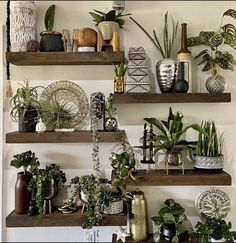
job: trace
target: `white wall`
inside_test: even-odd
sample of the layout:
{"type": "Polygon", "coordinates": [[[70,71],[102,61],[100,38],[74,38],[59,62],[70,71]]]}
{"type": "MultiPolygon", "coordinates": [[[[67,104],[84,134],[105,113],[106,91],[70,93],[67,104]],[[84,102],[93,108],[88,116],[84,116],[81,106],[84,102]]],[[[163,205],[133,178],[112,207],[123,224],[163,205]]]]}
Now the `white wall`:
{"type": "MultiPolygon", "coordinates": [[[[120,125],[120,128],[125,129],[132,145],[137,145],[142,132],[143,118],[150,116],[161,118],[166,118],[169,106],[171,105],[174,111],[179,111],[185,114],[185,123],[199,122],[203,119],[213,119],[218,124],[220,131],[224,132],[225,144],[224,148],[225,160],[225,170],[231,174],[233,179],[233,186],[223,188],[230,195],[232,202],[232,209],[227,219],[233,223],[233,228],[236,229],[236,205],[235,181],[236,175],[235,163],[236,153],[235,149],[236,137],[235,97],[236,93],[235,73],[229,71],[224,73],[228,83],[227,91],[232,92],[232,102],[219,104],[160,104],[121,105],[117,106],[120,125]]],[[[127,1],[126,6],[126,12],[132,13],[133,17],[141,23],[150,31],[156,28],[160,36],[162,32],[163,18],[166,11],[177,20],[188,23],[189,36],[197,35],[202,30],[215,30],[219,28],[222,14],[227,8],[236,8],[236,1],[160,1],[127,1]]],[[[90,144],[53,144],[49,146],[45,144],[23,145],[5,144],[3,165],[4,171],[3,183],[4,187],[3,193],[3,221],[5,226],[5,217],[14,209],[14,185],[16,177],[16,169],[10,168],[9,163],[13,154],[30,149],[36,152],[42,163],[55,161],[60,164],[66,171],[69,178],[78,173],[83,173],[92,167],[90,144]]],[[[113,91],[113,66],[96,66],[52,67],[19,67],[11,66],[11,73],[14,89],[18,86],[16,80],[30,78],[34,84],[48,85],[53,80],[73,80],[80,85],[88,94],[95,91],[101,91],[107,94],[113,91]]],[[[64,28],[71,29],[85,27],[95,27],[88,13],[91,9],[105,10],[111,8],[111,1],[54,1],[57,6],[55,29],[60,31],[64,28]]],[[[142,187],[148,199],[149,216],[156,215],[165,198],[173,198],[183,204],[192,223],[195,224],[198,218],[193,204],[196,196],[204,187],[176,187],[142,187]]],[[[3,241],[51,241],[83,241],[83,235],[78,228],[45,228],[29,230],[25,229],[7,229],[3,226],[3,241]]],[[[149,40],[132,21],[127,18],[127,22],[121,33],[121,45],[127,57],[129,47],[143,46],[147,53],[151,76],[154,76],[156,62],[161,58],[149,40]]],[[[50,2],[37,1],[38,34],[43,30],[43,16],[50,2]]],[[[101,161],[105,169],[110,169],[108,157],[112,144],[102,144],[100,149],[101,153],[101,161]]],[[[205,90],[203,83],[199,85],[200,81],[204,82],[205,76],[194,66],[195,84],[200,92],[205,90]]],[[[9,112],[4,113],[4,132],[12,131],[18,126],[9,120],[9,112]]],[[[6,3],[0,2],[0,15],[4,17],[6,3]]],[[[112,232],[115,228],[103,227],[108,238],[108,232],[112,232]]],[[[198,54],[199,48],[192,49],[193,55],[198,54]]],[[[0,18],[0,24],[5,24],[5,18],[0,18]]],[[[101,236],[100,241],[107,240],[101,236]]],[[[156,80],[151,81],[156,84],[156,80]]],[[[228,21],[234,22],[229,18],[228,21]]]]}

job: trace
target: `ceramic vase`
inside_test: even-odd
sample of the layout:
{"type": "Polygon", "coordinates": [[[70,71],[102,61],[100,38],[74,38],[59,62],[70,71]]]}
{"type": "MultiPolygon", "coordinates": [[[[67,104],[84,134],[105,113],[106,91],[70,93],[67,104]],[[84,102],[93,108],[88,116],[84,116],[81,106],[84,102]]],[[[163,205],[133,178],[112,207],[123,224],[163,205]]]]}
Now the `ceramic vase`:
{"type": "Polygon", "coordinates": [[[108,118],[105,118],[104,130],[105,129],[107,131],[113,132],[116,131],[118,127],[118,123],[116,118],[112,117],[108,118]]]}
{"type": "Polygon", "coordinates": [[[226,83],[225,78],[223,76],[219,75],[213,75],[209,77],[206,81],[206,88],[209,93],[223,93],[225,89],[226,83]]]}
{"type": "Polygon", "coordinates": [[[10,31],[11,51],[14,52],[26,52],[27,50],[27,42],[31,40],[36,40],[36,7],[33,1],[11,1],[10,4],[10,31]]]}
{"type": "Polygon", "coordinates": [[[113,36],[114,31],[118,31],[119,29],[119,24],[117,22],[109,21],[103,21],[98,24],[98,30],[101,32],[103,40],[111,40],[113,36]]]}

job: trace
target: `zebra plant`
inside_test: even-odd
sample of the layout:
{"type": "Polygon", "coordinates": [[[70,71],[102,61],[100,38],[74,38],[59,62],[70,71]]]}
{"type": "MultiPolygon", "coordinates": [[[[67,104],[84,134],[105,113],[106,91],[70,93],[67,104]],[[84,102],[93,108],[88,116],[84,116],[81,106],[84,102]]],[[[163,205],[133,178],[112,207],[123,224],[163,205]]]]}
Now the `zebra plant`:
{"type": "Polygon", "coordinates": [[[216,75],[220,68],[225,70],[229,70],[234,71],[234,66],[236,63],[236,61],[232,54],[226,51],[221,50],[224,44],[228,45],[234,49],[236,49],[236,28],[233,24],[229,23],[222,26],[223,21],[226,16],[233,17],[231,18],[236,19],[236,10],[232,9],[228,9],[227,11],[223,13],[222,20],[220,27],[218,31],[201,31],[197,37],[192,37],[188,38],[188,45],[189,47],[201,45],[205,45],[207,47],[199,53],[199,54],[195,56],[196,59],[201,58],[201,60],[197,65],[204,65],[202,70],[203,72],[207,71],[211,71],[212,75],[216,75]]]}

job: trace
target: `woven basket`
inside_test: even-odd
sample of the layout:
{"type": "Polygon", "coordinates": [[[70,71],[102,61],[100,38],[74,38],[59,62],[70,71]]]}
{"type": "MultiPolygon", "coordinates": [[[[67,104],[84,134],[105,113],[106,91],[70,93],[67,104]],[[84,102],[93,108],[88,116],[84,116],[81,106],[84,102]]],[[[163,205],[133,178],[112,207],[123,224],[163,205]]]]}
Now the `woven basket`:
{"type": "Polygon", "coordinates": [[[118,200],[120,201],[111,202],[110,201],[109,206],[106,207],[105,205],[103,212],[105,214],[118,214],[122,212],[123,212],[124,205],[123,204],[123,200],[118,200]]]}

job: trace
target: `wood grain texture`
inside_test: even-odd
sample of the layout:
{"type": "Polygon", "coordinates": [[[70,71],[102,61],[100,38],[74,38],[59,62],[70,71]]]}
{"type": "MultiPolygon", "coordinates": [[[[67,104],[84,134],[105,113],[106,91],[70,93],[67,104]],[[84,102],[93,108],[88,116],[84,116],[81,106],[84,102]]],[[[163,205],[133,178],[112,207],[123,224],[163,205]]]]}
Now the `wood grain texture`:
{"type": "MultiPolygon", "coordinates": [[[[92,135],[91,131],[86,131],[82,130],[84,131],[66,132],[47,132],[41,133],[31,132],[27,133],[19,132],[11,132],[6,134],[6,143],[91,143],[92,141],[92,135]]],[[[125,138],[126,135],[124,130],[118,130],[114,132],[107,132],[103,131],[99,132],[100,142],[122,142],[126,139],[125,138]]]]}
{"type": "Polygon", "coordinates": [[[200,103],[221,102],[231,102],[231,93],[162,93],[164,94],[150,93],[142,94],[138,93],[134,93],[130,94],[126,93],[127,94],[113,94],[113,102],[116,104],[138,103],[200,103]]]}
{"type": "Polygon", "coordinates": [[[6,52],[6,60],[10,63],[19,66],[32,66],[39,65],[37,66],[46,65],[104,65],[117,64],[121,62],[121,61],[125,62],[124,52],[6,52]]]}
{"type": "MultiPolygon", "coordinates": [[[[6,221],[6,227],[46,227],[67,226],[80,226],[86,222],[86,213],[81,214],[81,210],[78,211],[71,214],[64,214],[56,210],[50,215],[36,216],[31,216],[24,214],[23,215],[17,214],[14,211],[7,216],[6,221]]],[[[105,215],[100,223],[101,226],[115,226],[126,225],[127,223],[127,217],[124,212],[120,214],[114,215],[105,215]]]]}
{"type": "Polygon", "coordinates": [[[219,173],[200,172],[193,169],[186,170],[184,175],[181,174],[181,170],[169,170],[169,175],[166,174],[166,170],[161,170],[151,171],[147,174],[145,170],[138,170],[133,172],[134,178],[135,176],[136,181],[130,181],[129,185],[138,186],[185,186],[214,185],[232,185],[231,177],[229,174],[223,171],[219,173]]]}

